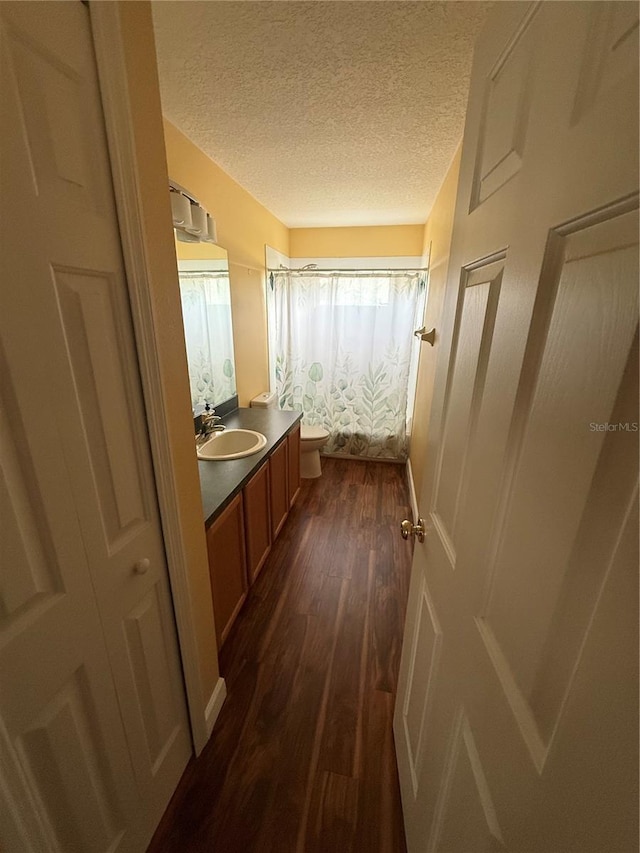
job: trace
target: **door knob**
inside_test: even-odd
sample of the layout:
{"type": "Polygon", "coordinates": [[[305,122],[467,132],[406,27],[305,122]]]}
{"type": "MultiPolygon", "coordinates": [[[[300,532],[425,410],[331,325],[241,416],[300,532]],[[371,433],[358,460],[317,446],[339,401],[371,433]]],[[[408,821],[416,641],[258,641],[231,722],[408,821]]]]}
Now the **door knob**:
{"type": "Polygon", "coordinates": [[[136,562],[134,566],[134,572],[141,575],[146,573],[150,566],[150,560],[147,558],[143,558],[136,562]]]}
{"type": "Polygon", "coordinates": [[[426,530],[424,520],[420,517],[416,526],[410,520],[406,519],[401,522],[401,534],[403,539],[407,540],[410,536],[415,535],[419,542],[423,542],[425,537],[426,530]]]}
{"type": "Polygon", "coordinates": [[[422,341],[426,341],[432,346],[434,346],[435,339],[436,335],[436,331],[434,327],[430,331],[426,332],[426,326],[423,326],[422,328],[415,331],[413,336],[419,337],[422,341]]]}

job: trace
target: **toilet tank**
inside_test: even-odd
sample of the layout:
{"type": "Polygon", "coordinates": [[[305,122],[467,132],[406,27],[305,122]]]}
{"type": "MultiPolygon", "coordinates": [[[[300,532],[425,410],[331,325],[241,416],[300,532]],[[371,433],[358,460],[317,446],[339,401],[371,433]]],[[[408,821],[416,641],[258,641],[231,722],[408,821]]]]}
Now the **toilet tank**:
{"type": "Polygon", "coordinates": [[[275,391],[270,392],[264,392],[253,398],[250,402],[250,407],[267,408],[271,409],[277,407],[277,396],[275,391]]]}

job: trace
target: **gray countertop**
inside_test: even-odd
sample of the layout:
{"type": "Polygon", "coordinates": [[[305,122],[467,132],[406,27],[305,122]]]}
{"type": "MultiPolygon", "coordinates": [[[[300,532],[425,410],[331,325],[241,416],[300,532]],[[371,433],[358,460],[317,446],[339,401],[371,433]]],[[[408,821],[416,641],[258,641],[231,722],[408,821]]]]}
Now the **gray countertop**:
{"type": "Polygon", "coordinates": [[[221,419],[227,428],[251,429],[262,433],[267,438],[267,445],[260,451],[250,456],[234,460],[206,461],[198,461],[205,525],[209,526],[222,509],[239,493],[271,452],[292,429],[301,418],[301,414],[297,412],[288,412],[271,409],[249,408],[241,408],[221,419]]]}

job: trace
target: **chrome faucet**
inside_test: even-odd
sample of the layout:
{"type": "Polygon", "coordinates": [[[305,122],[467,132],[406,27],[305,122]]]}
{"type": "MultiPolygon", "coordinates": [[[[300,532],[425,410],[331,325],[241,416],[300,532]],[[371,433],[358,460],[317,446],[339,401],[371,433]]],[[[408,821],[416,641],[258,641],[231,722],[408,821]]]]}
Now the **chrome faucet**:
{"type": "Polygon", "coordinates": [[[201,417],[201,428],[199,433],[196,437],[197,443],[207,438],[211,433],[225,431],[225,426],[219,422],[221,422],[221,417],[215,415],[215,410],[207,403],[205,407],[205,411],[201,417]]]}

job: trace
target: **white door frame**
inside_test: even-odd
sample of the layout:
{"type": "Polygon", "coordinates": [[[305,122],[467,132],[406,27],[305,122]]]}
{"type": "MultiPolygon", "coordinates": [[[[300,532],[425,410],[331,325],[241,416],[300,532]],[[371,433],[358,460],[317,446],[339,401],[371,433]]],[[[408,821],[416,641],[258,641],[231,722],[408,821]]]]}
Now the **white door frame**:
{"type": "Polygon", "coordinates": [[[153,410],[155,417],[145,419],[149,436],[179,644],[193,743],[196,755],[200,753],[209,737],[198,663],[198,644],[196,635],[186,548],[179,513],[170,439],[150,293],[149,256],[150,252],[144,227],[125,57],[118,7],[119,3],[89,2],[90,17],[112,174],[113,185],[146,413],[153,410]]]}

